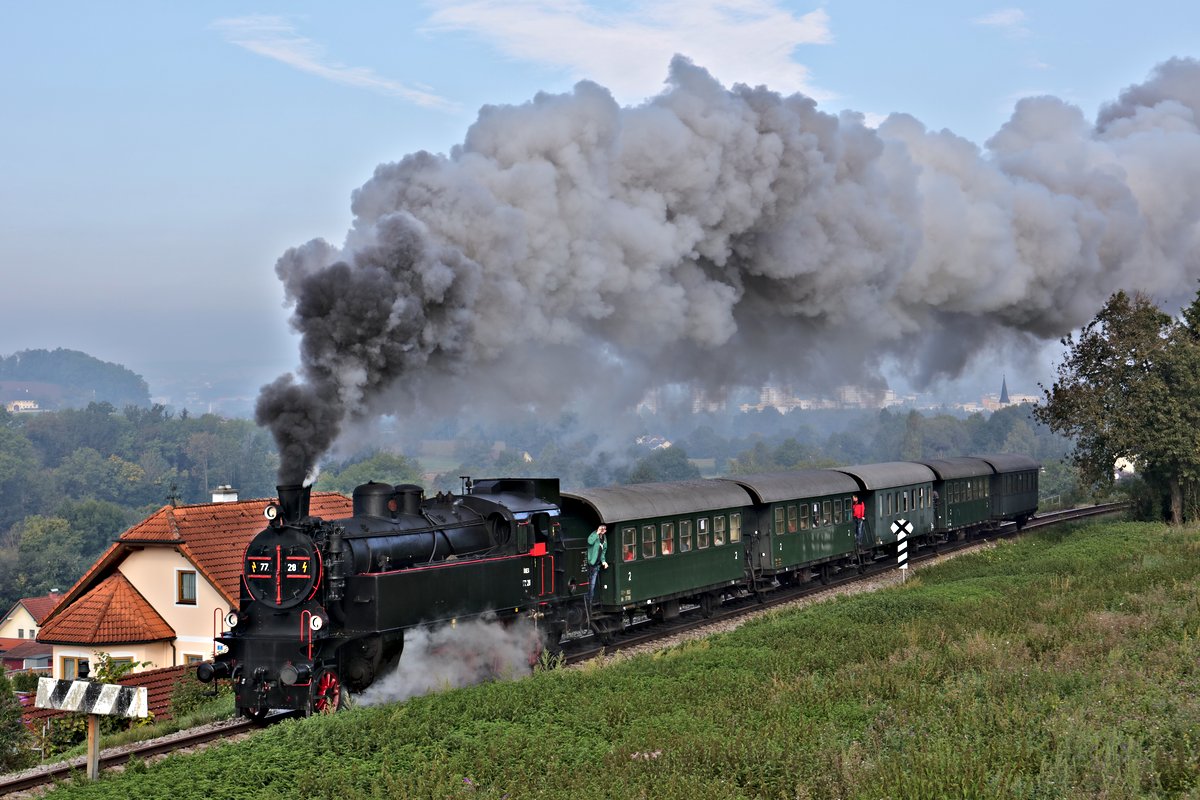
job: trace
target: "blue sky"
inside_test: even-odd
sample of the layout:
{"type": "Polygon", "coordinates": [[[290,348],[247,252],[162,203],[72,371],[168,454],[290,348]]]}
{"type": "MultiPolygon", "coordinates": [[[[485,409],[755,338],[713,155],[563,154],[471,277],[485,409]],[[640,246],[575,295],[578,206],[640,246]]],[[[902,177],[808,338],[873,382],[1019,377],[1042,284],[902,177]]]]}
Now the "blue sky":
{"type": "Polygon", "coordinates": [[[282,289],[272,267],[284,250],[318,236],[340,243],[351,220],[349,196],[380,165],[421,149],[445,153],[461,140],[483,104],[522,104],[540,91],[560,94],[585,77],[609,88],[621,104],[636,104],[661,90],[671,55],[682,52],[727,86],[740,81],[813,96],[824,111],[856,110],[874,122],[895,111],[910,113],[932,130],[947,128],[981,146],[1008,119],[1017,98],[1050,93],[1080,107],[1087,118],[1170,56],[1200,56],[1200,4],[1179,2],[1064,2],[1017,5],[974,1],[916,3],[756,0],[587,3],[505,0],[442,0],[426,2],[273,3],[0,3],[0,95],[6,124],[0,125],[0,237],[6,287],[0,297],[0,355],[28,348],[69,347],[126,365],[151,379],[180,368],[218,375],[223,362],[265,381],[296,364],[296,339],[288,333],[282,289]]]}

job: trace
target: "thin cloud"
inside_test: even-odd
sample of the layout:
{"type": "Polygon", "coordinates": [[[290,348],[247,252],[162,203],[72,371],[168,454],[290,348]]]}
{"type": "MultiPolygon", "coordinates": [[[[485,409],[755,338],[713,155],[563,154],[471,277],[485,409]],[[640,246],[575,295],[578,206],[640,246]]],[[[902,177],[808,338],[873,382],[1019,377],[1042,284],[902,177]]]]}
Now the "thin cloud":
{"type": "Polygon", "coordinates": [[[323,46],[297,32],[294,26],[283,17],[262,15],[220,19],[210,26],[221,32],[227,41],[259,55],[278,61],[296,69],[334,82],[404,99],[419,106],[449,110],[456,108],[453,103],[439,96],[378,75],[369,68],[347,66],[327,59],[323,46]]]}
{"type": "Polygon", "coordinates": [[[566,70],[574,79],[591,79],[608,88],[622,101],[641,100],[660,91],[669,59],[677,53],[687,56],[725,83],[766,84],[784,93],[801,92],[821,101],[834,96],[812,85],[807,67],[793,60],[794,51],[800,46],[832,43],[828,14],[821,8],[798,17],[774,0],[641,0],[620,11],[578,0],[432,0],[429,30],[467,32],[486,41],[510,58],[566,70]]]}
{"type": "Polygon", "coordinates": [[[1031,32],[1025,24],[1028,18],[1024,11],[1018,8],[1005,8],[973,20],[974,24],[998,29],[1011,36],[1028,36],[1031,32]]]}

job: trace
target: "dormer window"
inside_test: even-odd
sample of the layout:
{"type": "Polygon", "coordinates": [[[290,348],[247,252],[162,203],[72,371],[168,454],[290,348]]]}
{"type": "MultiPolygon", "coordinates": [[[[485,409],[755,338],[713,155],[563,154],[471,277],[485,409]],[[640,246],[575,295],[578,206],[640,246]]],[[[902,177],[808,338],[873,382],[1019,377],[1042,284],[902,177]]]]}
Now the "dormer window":
{"type": "Polygon", "coordinates": [[[197,601],[196,586],[196,572],[188,570],[179,570],[177,573],[177,604],[182,605],[196,605],[197,601]]]}

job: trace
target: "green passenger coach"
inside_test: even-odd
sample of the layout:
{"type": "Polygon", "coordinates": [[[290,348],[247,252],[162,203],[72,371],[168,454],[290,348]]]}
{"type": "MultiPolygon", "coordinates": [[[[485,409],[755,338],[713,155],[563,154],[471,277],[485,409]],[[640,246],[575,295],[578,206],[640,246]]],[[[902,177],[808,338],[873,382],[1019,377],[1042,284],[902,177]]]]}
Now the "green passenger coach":
{"type": "MultiPolygon", "coordinates": [[[[709,611],[727,590],[741,582],[745,573],[744,522],[751,516],[746,494],[737,485],[720,481],[689,481],[592,488],[561,494],[565,517],[578,529],[564,529],[564,537],[584,543],[589,532],[601,524],[607,525],[607,560],[610,567],[601,573],[591,609],[606,612],[643,610],[656,617],[671,618],[678,615],[680,602],[696,602],[709,611]]],[[[567,564],[569,585],[576,594],[587,592],[586,564],[581,554],[577,565],[567,564]]]]}
{"type": "Polygon", "coordinates": [[[851,499],[860,490],[856,481],[848,475],[834,470],[815,470],[731,476],[723,479],[741,485],[755,501],[757,513],[752,517],[753,525],[747,528],[749,561],[756,584],[776,579],[785,584],[802,582],[808,578],[808,570],[816,569],[826,581],[836,563],[853,556],[855,552],[851,499]]]}

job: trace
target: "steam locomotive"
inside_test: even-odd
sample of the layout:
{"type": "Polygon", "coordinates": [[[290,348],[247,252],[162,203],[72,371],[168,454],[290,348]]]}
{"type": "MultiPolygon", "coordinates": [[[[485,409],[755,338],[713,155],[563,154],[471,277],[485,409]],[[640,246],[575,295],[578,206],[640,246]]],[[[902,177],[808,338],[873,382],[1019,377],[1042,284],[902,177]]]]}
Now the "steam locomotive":
{"type": "Polygon", "coordinates": [[[683,605],[697,605],[706,616],[728,598],[832,576],[896,555],[898,539],[922,547],[988,530],[1010,521],[1022,525],[1037,512],[1039,464],[1028,457],[1007,454],[856,466],[560,492],[557,478],[464,479],[462,491],[426,498],[420,486],[367,483],[354,489],[352,517],[328,520],[309,516],[309,488],[281,485],[277,502],[266,507],[267,526],[249,543],[244,556],[240,607],[226,617],[225,652],[197,669],[199,680],[231,679],[239,712],[256,719],[274,708],[314,714],[338,709],[350,693],[364,691],[402,653],[406,630],[487,617],[502,626],[524,620],[536,627],[536,648],[556,649],[568,631],[589,630],[607,642],[640,613],[659,620],[677,617],[683,605]],[[609,529],[606,562],[592,599],[588,600],[587,536],[602,523],[609,529]],[[856,536],[850,498],[859,496],[868,509],[862,537],[856,536]]]}

